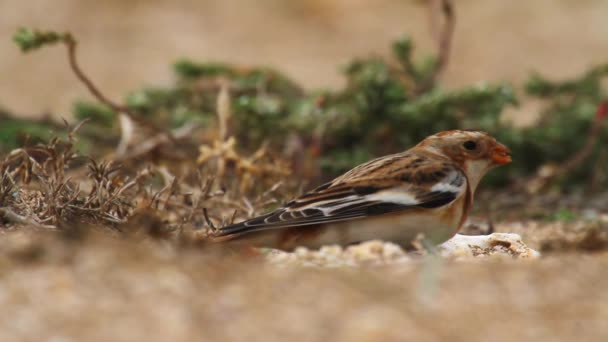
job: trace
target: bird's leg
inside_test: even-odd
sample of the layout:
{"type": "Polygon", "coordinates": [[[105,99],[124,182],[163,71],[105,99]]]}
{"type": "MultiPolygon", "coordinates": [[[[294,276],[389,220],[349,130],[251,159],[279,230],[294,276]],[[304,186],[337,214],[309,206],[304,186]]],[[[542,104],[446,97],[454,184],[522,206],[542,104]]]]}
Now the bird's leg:
{"type": "Polygon", "coordinates": [[[403,247],[407,250],[413,250],[421,253],[423,251],[432,256],[438,256],[439,254],[436,244],[422,233],[420,233],[412,240],[410,244],[411,248],[403,247]]]}
{"type": "Polygon", "coordinates": [[[436,244],[433,243],[433,242],[426,238],[421,239],[421,243],[423,247],[427,252],[428,253],[433,256],[439,256],[439,253],[436,244]]]}

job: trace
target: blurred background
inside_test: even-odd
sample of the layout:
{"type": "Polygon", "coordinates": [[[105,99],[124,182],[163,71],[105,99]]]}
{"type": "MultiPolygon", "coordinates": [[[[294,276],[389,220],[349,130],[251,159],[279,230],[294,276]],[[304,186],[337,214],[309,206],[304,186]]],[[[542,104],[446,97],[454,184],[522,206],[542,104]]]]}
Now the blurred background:
{"type": "MultiPolygon", "coordinates": [[[[496,188],[510,187],[515,193],[537,194],[549,189],[596,192],[608,183],[608,172],[602,166],[608,158],[608,151],[602,147],[608,139],[608,130],[603,124],[608,114],[606,20],[607,1],[537,1],[529,3],[463,0],[453,3],[452,16],[442,9],[442,0],[265,1],[60,1],[1,2],[1,39],[0,88],[0,151],[48,140],[62,130],[59,118],[92,119],[81,133],[77,148],[79,152],[97,157],[115,152],[125,160],[135,155],[159,161],[176,157],[168,144],[148,139],[166,128],[183,131],[179,143],[182,161],[189,161],[197,152],[199,166],[217,159],[219,146],[234,137],[236,150],[251,155],[262,145],[308,183],[320,183],[376,156],[399,152],[438,131],[457,128],[486,130],[512,149],[516,162],[489,175],[485,183],[496,188]],[[102,94],[139,116],[134,129],[118,118],[120,110],[93,97],[70,68],[65,47],[51,46],[24,55],[14,43],[32,44],[33,31],[23,31],[9,39],[20,27],[70,33],[78,40],[77,61],[102,94]],[[228,93],[222,114],[221,93],[223,88],[228,93]],[[137,146],[155,146],[142,154],[137,146]]],[[[265,167],[264,175],[280,171],[265,167]]]]}
{"type": "MultiPolygon", "coordinates": [[[[308,89],[341,87],[345,81],[339,69],[357,56],[388,55],[390,43],[407,32],[417,44],[416,56],[426,56],[436,52],[430,22],[430,11],[426,1],[390,0],[234,0],[222,1],[118,0],[96,1],[89,0],[23,1],[4,0],[0,5],[0,106],[17,115],[38,116],[45,112],[69,118],[73,101],[78,98],[91,98],[69,70],[64,48],[55,47],[24,56],[9,39],[19,26],[73,32],[80,41],[79,53],[82,67],[110,98],[122,99],[125,93],[143,85],[165,85],[174,79],[169,65],[181,57],[203,60],[230,62],[245,66],[262,65],[275,67],[308,89]]],[[[608,2],[600,0],[539,0],[526,3],[496,0],[460,0],[456,2],[457,20],[450,62],[442,78],[444,87],[454,88],[480,81],[523,81],[533,69],[558,79],[578,75],[591,65],[604,62],[608,54],[606,14],[608,10],[608,2]]]]}
{"type": "MultiPolygon", "coordinates": [[[[28,341],[191,341],[195,340],[344,341],[514,341],[607,341],[608,195],[608,0],[454,0],[455,28],[445,68],[438,71],[438,37],[446,18],[434,0],[104,0],[0,0],[0,308],[0,341],[28,341]],[[305,268],[286,263],[280,267],[255,254],[222,253],[206,240],[209,227],[257,215],[370,158],[404,150],[435,131],[458,128],[486,129],[513,150],[513,162],[486,175],[464,234],[516,233],[543,257],[526,262],[509,241],[477,249],[457,260],[409,253],[404,261],[392,262],[397,246],[378,243],[360,258],[360,267],[305,268]],[[49,44],[33,31],[18,27],[71,33],[79,41],[77,55],[81,67],[103,93],[122,106],[105,106],[92,96],[69,67],[64,40],[24,55],[17,46],[34,49],[49,44]],[[58,119],[91,119],[75,133],[58,119]]],[[[311,266],[315,251],[300,250],[293,254],[311,266]]],[[[348,258],[349,250],[329,247],[330,258],[348,258]]]]}

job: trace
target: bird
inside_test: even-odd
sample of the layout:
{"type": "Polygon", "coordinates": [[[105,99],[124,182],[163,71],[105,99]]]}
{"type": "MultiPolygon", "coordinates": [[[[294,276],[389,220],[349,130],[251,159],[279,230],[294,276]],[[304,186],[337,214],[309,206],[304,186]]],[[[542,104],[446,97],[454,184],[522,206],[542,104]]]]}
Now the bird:
{"type": "Polygon", "coordinates": [[[252,247],[263,247],[290,251],[300,246],[315,250],[325,245],[347,246],[370,240],[381,240],[395,243],[406,248],[411,248],[413,243],[420,240],[435,245],[448,240],[458,232],[465,222],[472,207],[474,194],[483,176],[491,169],[511,162],[511,151],[486,132],[473,130],[449,130],[430,135],[413,147],[403,152],[381,157],[359,165],[331,181],[319,186],[288,202],[274,211],[237,223],[214,229],[209,238],[214,242],[236,242],[252,247]]]}

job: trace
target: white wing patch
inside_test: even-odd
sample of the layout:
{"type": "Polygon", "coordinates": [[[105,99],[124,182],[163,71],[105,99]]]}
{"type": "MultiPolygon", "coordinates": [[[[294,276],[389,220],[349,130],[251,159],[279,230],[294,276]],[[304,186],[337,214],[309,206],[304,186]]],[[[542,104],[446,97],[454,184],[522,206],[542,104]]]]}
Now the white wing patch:
{"type": "Polygon", "coordinates": [[[382,202],[399,204],[406,205],[416,205],[420,203],[413,194],[409,193],[406,189],[400,190],[387,190],[365,196],[366,201],[377,201],[382,202]]]}
{"type": "Polygon", "coordinates": [[[405,188],[399,189],[395,189],[380,191],[376,193],[361,196],[353,195],[345,197],[339,200],[333,201],[332,200],[316,202],[302,208],[298,208],[298,211],[305,209],[316,209],[321,211],[324,216],[330,216],[335,212],[347,207],[359,204],[372,203],[392,203],[407,206],[413,206],[418,204],[421,202],[416,199],[414,194],[409,193],[405,188]]]}
{"type": "Polygon", "coordinates": [[[453,170],[440,182],[432,186],[430,190],[433,192],[445,192],[460,193],[464,191],[466,184],[466,180],[462,173],[455,170],[453,170]]]}
{"type": "MultiPolygon", "coordinates": [[[[348,202],[350,204],[355,203],[352,201],[357,201],[357,202],[361,200],[361,197],[356,195],[350,195],[340,199],[338,203],[334,200],[322,200],[314,202],[311,203],[304,206],[298,207],[297,209],[293,210],[292,210],[288,208],[288,211],[302,211],[308,209],[321,209],[323,208],[319,208],[327,205],[331,205],[331,203],[336,203],[336,204],[344,202],[348,202]]],[[[333,205],[332,208],[334,207],[333,205]]]]}
{"type": "MultiPolygon", "coordinates": [[[[290,212],[301,212],[308,209],[319,210],[323,216],[331,216],[342,209],[352,206],[379,203],[387,203],[405,206],[415,206],[421,204],[421,200],[417,198],[416,194],[409,191],[409,187],[398,187],[379,191],[375,193],[364,195],[352,195],[346,196],[337,200],[324,200],[312,203],[294,210],[286,209],[290,212]]],[[[457,197],[465,191],[466,183],[466,178],[462,173],[457,170],[453,170],[446,175],[440,182],[433,185],[428,192],[435,195],[439,193],[448,194],[453,194],[452,196],[457,197]]]]}
{"type": "Polygon", "coordinates": [[[333,212],[349,206],[366,202],[366,200],[362,198],[359,198],[361,199],[350,201],[344,202],[340,202],[335,205],[328,207],[318,207],[314,209],[316,209],[321,210],[325,216],[331,216],[333,212]]]}

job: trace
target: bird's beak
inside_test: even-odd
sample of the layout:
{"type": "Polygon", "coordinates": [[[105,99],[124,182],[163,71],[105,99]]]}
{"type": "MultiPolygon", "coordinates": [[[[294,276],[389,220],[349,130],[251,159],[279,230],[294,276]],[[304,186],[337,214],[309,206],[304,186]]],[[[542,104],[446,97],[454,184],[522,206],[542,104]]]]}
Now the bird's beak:
{"type": "Polygon", "coordinates": [[[495,147],[492,149],[491,156],[490,156],[492,160],[495,165],[502,165],[510,163],[512,161],[511,156],[511,152],[508,147],[505,146],[499,143],[497,143],[495,147]]]}

